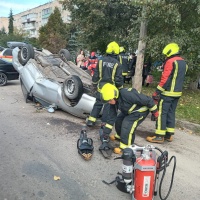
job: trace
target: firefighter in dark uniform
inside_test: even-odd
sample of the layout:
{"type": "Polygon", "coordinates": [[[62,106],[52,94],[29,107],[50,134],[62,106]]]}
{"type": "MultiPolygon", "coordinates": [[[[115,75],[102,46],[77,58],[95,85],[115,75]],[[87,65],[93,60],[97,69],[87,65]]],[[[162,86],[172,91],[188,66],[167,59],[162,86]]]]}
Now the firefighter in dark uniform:
{"type": "Polygon", "coordinates": [[[112,131],[112,127],[114,123],[115,119],[116,118],[112,118],[108,120],[106,120],[110,117],[108,116],[110,112],[117,112],[117,110],[115,106],[110,106],[109,104],[103,104],[100,98],[100,93],[99,93],[101,89],[104,84],[109,83],[113,84],[118,88],[122,88],[123,86],[122,66],[118,60],[117,60],[119,53],[119,45],[115,42],[110,42],[107,47],[106,52],[107,55],[103,57],[99,60],[96,68],[95,69],[94,74],[92,78],[93,86],[98,89],[97,90],[96,97],[96,101],[91,112],[86,124],[90,127],[95,125],[95,123],[102,109],[103,105],[104,105],[103,114],[101,120],[103,124],[105,124],[104,128],[108,133],[112,131]]]}
{"type": "Polygon", "coordinates": [[[157,87],[156,91],[154,92],[152,97],[156,100],[158,100],[158,104],[159,114],[158,120],[156,121],[156,125],[155,136],[151,137],[147,137],[147,141],[154,143],[163,143],[165,139],[170,142],[173,140],[172,135],[174,135],[175,129],[175,112],[178,102],[179,98],[181,97],[185,75],[187,71],[188,67],[186,63],[183,58],[179,54],[179,46],[175,43],[170,43],[164,48],[162,53],[167,57],[163,65],[163,71],[160,82],[157,87]]]}
{"type": "Polygon", "coordinates": [[[122,73],[122,74],[124,78],[124,83],[125,83],[127,75],[128,75],[129,67],[129,57],[126,53],[124,47],[120,47],[120,49],[119,60],[122,65],[123,70],[122,73]]]}
{"type": "MultiPolygon", "coordinates": [[[[113,85],[109,83],[107,83],[102,87],[101,92],[101,97],[105,102],[106,100],[109,104],[113,105],[117,104],[119,109],[121,112],[119,113],[115,122],[115,129],[117,133],[118,134],[112,135],[110,136],[111,140],[115,139],[116,138],[120,139],[120,144],[119,148],[114,148],[114,152],[117,154],[121,154],[122,149],[129,147],[130,145],[134,143],[135,137],[135,132],[138,125],[142,123],[145,119],[149,113],[149,111],[153,113],[152,114],[156,119],[159,115],[157,107],[152,98],[138,92],[136,89],[132,88],[126,88],[118,89],[113,85]]],[[[106,134],[105,131],[104,134],[106,134]]]]}

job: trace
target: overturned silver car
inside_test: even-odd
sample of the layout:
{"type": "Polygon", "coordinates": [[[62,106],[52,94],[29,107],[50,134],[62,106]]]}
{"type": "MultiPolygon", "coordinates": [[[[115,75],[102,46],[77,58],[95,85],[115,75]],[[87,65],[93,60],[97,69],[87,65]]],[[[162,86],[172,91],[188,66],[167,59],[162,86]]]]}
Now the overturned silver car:
{"type": "Polygon", "coordinates": [[[92,92],[91,87],[92,84],[91,77],[88,73],[81,69],[76,66],[73,62],[69,61],[70,53],[65,49],[60,50],[59,54],[52,54],[46,50],[38,50],[34,48],[29,44],[23,44],[13,49],[13,58],[12,62],[14,67],[20,74],[20,78],[21,88],[26,102],[30,100],[41,103],[45,108],[51,106],[55,109],[59,108],[75,116],[82,118],[86,118],[90,113],[92,109],[95,102],[95,98],[92,92]]]}

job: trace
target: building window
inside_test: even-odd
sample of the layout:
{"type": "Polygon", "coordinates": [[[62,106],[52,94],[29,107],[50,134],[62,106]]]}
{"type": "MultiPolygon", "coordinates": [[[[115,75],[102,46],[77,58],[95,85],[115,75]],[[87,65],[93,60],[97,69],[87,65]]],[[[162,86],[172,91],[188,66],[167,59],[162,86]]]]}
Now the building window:
{"type": "Polygon", "coordinates": [[[52,12],[52,8],[45,8],[47,9],[43,9],[42,12],[42,18],[46,18],[49,17],[49,16],[52,12]]]}

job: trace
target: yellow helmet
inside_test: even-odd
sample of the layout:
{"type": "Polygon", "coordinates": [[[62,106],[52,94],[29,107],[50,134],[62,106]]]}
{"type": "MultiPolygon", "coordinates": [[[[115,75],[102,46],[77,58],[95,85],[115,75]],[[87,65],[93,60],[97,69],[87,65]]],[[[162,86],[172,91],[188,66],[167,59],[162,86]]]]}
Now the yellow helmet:
{"type": "Polygon", "coordinates": [[[125,48],[124,47],[120,47],[120,53],[123,52],[125,52],[125,48]]]}
{"type": "Polygon", "coordinates": [[[165,48],[164,48],[162,53],[168,57],[170,57],[171,56],[179,53],[179,48],[178,44],[174,43],[171,43],[167,45],[166,44],[165,48]]]}
{"type": "Polygon", "coordinates": [[[110,43],[109,43],[107,47],[106,52],[108,54],[114,54],[118,55],[119,53],[119,49],[120,49],[118,44],[114,41],[110,43]]]}
{"type": "Polygon", "coordinates": [[[119,92],[117,88],[113,85],[109,83],[107,83],[102,87],[101,92],[100,90],[102,100],[106,102],[111,100],[113,99],[117,99],[119,96],[119,92]]]}

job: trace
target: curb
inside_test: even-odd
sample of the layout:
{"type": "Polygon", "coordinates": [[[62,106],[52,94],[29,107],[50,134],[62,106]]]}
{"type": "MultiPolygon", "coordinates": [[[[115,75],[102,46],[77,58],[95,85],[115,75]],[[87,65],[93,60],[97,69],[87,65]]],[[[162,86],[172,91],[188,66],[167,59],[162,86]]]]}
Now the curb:
{"type": "Polygon", "coordinates": [[[189,134],[193,134],[193,133],[200,136],[200,125],[198,124],[192,123],[187,121],[181,120],[176,120],[176,128],[178,128],[182,130],[186,130],[186,129],[191,133],[189,134]]]}

